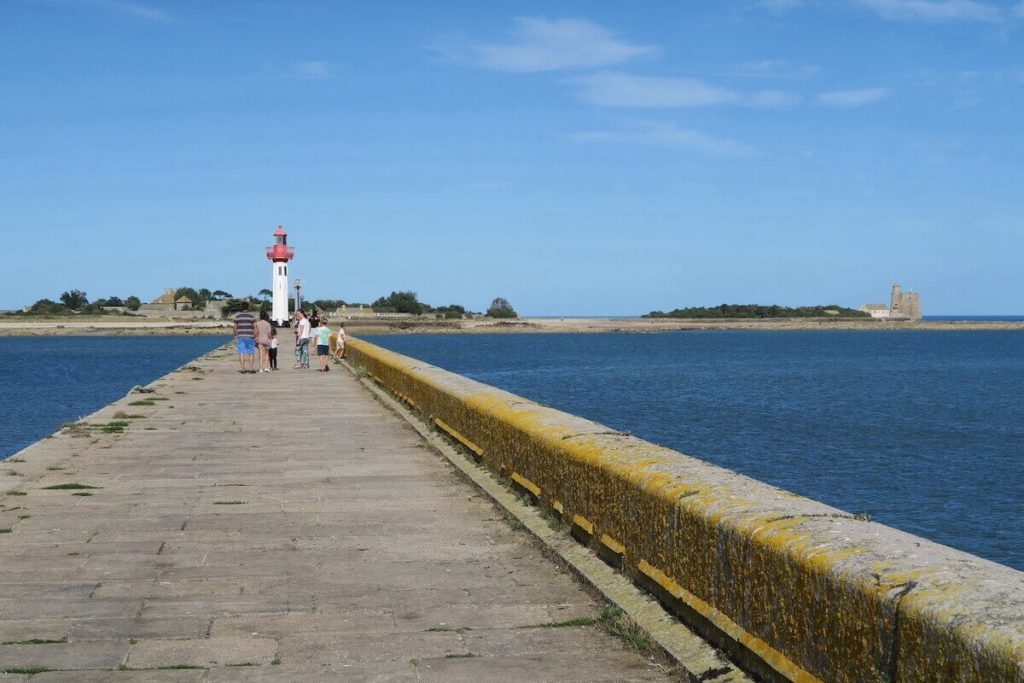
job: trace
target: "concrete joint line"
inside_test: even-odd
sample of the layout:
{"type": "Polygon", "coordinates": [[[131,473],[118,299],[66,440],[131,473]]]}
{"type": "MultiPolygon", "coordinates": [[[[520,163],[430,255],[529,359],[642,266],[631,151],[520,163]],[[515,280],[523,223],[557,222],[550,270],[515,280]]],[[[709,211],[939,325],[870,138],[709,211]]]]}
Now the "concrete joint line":
{"type": "Polygon", "coordinates": [[[441,454],[496,503],[516,519],[553,554],[559,558],[585,583],[600,593],[607,602],[619,608],[649,635],[666,656],[680,667],[689,681],[722,683],[752,680],[713,646],[667,612],[657,601],[568,535],[555,532],[537,511],[519,500],[496,480],[496,475],[453,448],[451,444],[417,415],[393,396],[373,377],[360,377],[346,360],[344,365],[368,391],[416,430],[427,443],[441,454]]]}
{"type": "Polygon", "coordinates": [[[894,604],[892,633],[891,636],[891,651],[888,669],[889,680],[894,682],[898,680],[900,637],[900,621],[902,604],[905,597],[918,586],[916,581],[910,581],[897,592],[893,597],[894,604]]]}

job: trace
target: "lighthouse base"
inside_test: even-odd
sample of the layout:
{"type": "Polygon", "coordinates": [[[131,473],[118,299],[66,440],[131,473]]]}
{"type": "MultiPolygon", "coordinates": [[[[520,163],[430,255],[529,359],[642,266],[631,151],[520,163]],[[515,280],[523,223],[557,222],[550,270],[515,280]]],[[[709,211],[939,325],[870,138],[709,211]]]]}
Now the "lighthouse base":
{"type": "Polygon", "coordinates": [[[273,263],[272,280],[272,309],[271,320],[279,327],[285,327],[289,326],[288,301],[288,262],[277,261],[273,263]]]}

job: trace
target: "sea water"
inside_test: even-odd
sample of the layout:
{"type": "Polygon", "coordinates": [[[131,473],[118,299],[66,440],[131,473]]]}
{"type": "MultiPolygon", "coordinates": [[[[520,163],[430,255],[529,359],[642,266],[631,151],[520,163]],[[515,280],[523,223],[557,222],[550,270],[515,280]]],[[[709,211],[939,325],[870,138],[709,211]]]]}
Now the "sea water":
{"type": "Polygon", "coordinates": [[[124,396],[134,385],[144,385],[228,341],[228,336],[85,336],[0,337],[0,461],[41,438],[54,432],[64,423],[75,421],[124,396]]]}
{"type": "Polygon", "coordinates": [[[391,349],[738,472],[837,507],[1019,569],[1024,566],[1024,331],[688,331],[651,334],[514,334],[386,335],[366,338],[391,349]]]}

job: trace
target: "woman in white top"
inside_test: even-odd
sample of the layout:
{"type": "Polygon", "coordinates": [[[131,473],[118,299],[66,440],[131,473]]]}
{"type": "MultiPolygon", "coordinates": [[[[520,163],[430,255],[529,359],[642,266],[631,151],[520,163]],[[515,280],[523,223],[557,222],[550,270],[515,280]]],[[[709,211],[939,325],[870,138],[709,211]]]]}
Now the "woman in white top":
{"type": "Polygon", "coordinates": [[[310,365],[309,349],[310,339],[310,323],[303,311],[300,310],[295,312],[296,326],[296,344],[295,353],[296,363],[295,368],[309,369],[310,365]]]}

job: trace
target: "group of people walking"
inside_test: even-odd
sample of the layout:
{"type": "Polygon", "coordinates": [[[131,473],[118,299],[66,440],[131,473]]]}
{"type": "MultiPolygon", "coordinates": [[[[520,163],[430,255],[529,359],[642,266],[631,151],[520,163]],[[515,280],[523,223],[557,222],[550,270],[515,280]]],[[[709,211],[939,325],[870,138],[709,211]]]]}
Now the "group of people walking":
{"type": "MultiPolygon", "coordinates": [[[[315,342],[316,352],[318,359],[320,372],[328,372],[330,368],[331,352],[330,347],[331,331],[326,318],[318,318],[315,312],[308,318],[304,311],[300,310],[295,312],[294,325],[296,342],[295,353],[296,363],[294,367],[308,369],[310,365],[310,345],[315,342]]],[[[345,345],[345,336],[344,323],[340,323],[337,334],[334,355],[334,360],[339,360],[344,357],[345,345]]]]}
{"type": "MultiPolygon", "coordinates": [[[[250,312],[248,302],[242,302],[240,311],[234,316],[234,335],[239,356],[240,372],[244,374],[269,372],[278,370],[278,355],[279,341],[276,327],[272,324],[266,311],[261,311],[258,318],[250,312]],[[257,350],[259,357],[259,370],[255,369],[257,350]]],[[[310,365],[310,346],[314,341],[321,373],[330,370],[329,362],[332,358],[330,347],[331,330],[326,319],[319,319],[314,312],[309,318],[302,310],[295,312],[293,329],[295,336],[295,369],[308,369],[310,365]]],[[[337,333],[333,358],[336,362],[345,356],[345,330],[342,322],[337,333]]]]}

